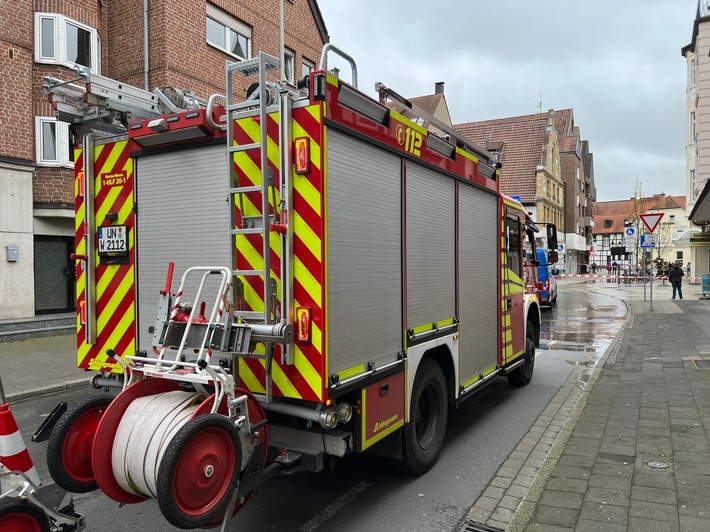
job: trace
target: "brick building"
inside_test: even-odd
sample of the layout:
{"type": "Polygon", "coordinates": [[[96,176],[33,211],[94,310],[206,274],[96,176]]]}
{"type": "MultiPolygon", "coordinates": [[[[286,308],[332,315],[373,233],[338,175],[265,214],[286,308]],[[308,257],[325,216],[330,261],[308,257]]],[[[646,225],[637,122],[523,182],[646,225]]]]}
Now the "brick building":
{"type": "Polygon", "coordinates": [[[572,108],[540,114],[521,116],[455,125],[457,131],[497,155],[502,164],[500,189],[503,193],[518,197],[538,222],[555,223],[558,229],[559,241],[563,246],[560,259],[562,268],[570,273],[585,271],[588,261],[591,230],[591,206],[596,194],[593,179],[593,158],[587,142],[580,139],[579,130],[574,124],[572,108]]]}
{"type": "MultiPolygon", "coordinates": [[[[28,317],[38,313],[72,310],[74,303],[73,262],[68,258],[73,249],[74,222],[73,135],[67,123],[57,122],[51,105],[42,91],[42,76],[48,74],[67,80],[75,76],[69,67],[82,64],[93,72],[140,88],[171,87],[190,90],[203,99],[225,91],[225,62],[255,57],[260,49],[277,57],[280,52],[280,3],[251,0],[185,0],[177,4],[168,0],[18,0],[0,3],[3,28],[0,38],[0,63],[3,75],[0,85],[4,103],[0,108],[0,134],[4,140],[0,153],[0,319],[28,317]]],[[[316,0],[284,0],[285,77],[292,82],[316,67],[329,36],[316,0]]],[[[250,81],[242,79],[236,90],[245,90],[250,81]]]]}

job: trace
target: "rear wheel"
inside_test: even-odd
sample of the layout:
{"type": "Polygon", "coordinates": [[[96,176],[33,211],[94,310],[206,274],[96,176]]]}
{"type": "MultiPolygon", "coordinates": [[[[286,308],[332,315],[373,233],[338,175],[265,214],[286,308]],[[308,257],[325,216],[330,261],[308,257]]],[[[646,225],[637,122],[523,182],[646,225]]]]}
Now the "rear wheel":
{"type": "Polygon", "coordinates": [[[0,499],[0,530],[8,532],[50,532],[49,520],[44,511],[36,505],[30,502],[9,497],[0,499]]]}
{"type": "Polygon", "coordinates": [[[105,394],[88,397],[75,405],[62,415],[52,431],[48,441],[47,454],[47,465],[51,476],[57,485],[67,491],[75,493],[86,493],[96,490],[98,486],[94,474],[92,464],[92,448],[94,439],[99,422],[103,414],[113,399],[112,395],[105,394]]]}
{"type": "Polygon", "coordinates": [[[507,375],[508,380],[511,385],[518,387],[527,385],[531,380],[533,374],[535,359],[535,335],[532,323],[528,321],[526,327],[526,346],[523,364],[516,368],[514,371],[507,375]]]}
{"type": "Polygon", "coordinates": [[[198,528],[213,523],[223,515],[237,485],[241,468],[242,449],[237,431],[233,423],[225,416],[218,414],[208,414],[192,419],[181,428],[170,442],[160,463],[157,482],[157,495],[159,506],[164,517],[173,525],[182,529],[198,528]]]}
{"type": "Polygon", "coordinates": [[[419,475],[428,471],[436,462],[443,444],[446,428],[448,412],[446,381],[442,370],[438,363],[431,359],[425,359],[421,364],[417,372],[413,387],[409,421],[404,427],[403,456],[403,465],[406,471],[419,475]]]}

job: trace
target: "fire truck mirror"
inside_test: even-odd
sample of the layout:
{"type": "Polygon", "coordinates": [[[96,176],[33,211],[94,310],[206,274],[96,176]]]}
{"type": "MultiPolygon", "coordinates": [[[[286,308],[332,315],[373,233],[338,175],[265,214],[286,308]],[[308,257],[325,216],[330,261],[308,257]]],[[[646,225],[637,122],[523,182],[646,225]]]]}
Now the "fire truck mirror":
{"type": "Polygon", "coordinates": [[[548,263],[550,264],[554,264],[558,262],[558,253],[556,250],[552,250],[548,252],[548,263]]]}
{"type": "Polygon", "coordinates": [[[547,224],[546,228],[548,249],[553,250],[557,250],[558,246],[557,233],[556,226],[553,224],[547,224]]]}

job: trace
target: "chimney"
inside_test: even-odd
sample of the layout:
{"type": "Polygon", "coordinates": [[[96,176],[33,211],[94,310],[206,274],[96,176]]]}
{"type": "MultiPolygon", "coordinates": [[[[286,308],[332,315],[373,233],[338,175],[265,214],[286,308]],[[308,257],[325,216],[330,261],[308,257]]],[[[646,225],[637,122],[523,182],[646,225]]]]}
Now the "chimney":
{"type": "Polygon", "coordinates": [[[547,115],[547,126],[554,126],[555,124],[555,113],[554,109],[549,109],[547,115]]]}
{"type": "Polygon", "coordinates": [[[434,94],[444,94],[444,82],[436,82],[435,85],[435,90],[434,94]]]}

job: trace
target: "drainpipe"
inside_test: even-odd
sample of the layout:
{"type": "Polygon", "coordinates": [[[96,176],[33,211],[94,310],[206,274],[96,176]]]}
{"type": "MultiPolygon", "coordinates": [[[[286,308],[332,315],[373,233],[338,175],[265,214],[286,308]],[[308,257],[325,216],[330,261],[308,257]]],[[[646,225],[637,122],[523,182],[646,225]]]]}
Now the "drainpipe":
{"type": "MultiPolygon", "coordinates": [[[[280,0],[280,28],[279,26],[280,34],[280,53],[281,77],[280,81],[283,82],[286,80],[285,65],[285,43],[284,28],[285,24],[284,15],[284,1],[280,0]]],[[[294,64],[295,62],[295,56],[294,58],[294,64]]]]}
{"type": "Polygon", "coordinates": [[[146,91],[150,91],[149,80],[149,37],[148,33],[149,29],[148,12],[148,0],[143,0],[144,20],[144,88],[146,91]]]}

